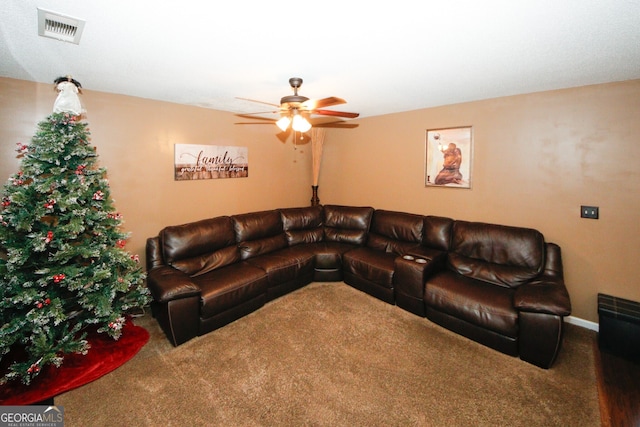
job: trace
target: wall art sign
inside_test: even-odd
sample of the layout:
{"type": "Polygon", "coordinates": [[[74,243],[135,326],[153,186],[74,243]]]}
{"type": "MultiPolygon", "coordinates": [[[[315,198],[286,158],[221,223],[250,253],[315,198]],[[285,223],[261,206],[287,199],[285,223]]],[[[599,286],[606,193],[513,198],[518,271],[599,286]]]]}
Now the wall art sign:
{"type": "Polygon", "coordinates": [[[175,144],[174,163],[174,168],[175,180],[196,180],[205,179],[238,178],[248,177],[248,147],[204,145],[180,144],[175,144]]]}
{"type": "Polygon", "coordinates": [[[472,163],[473,149],[472,130],[472,126],[426,130],[426,153],[425,186],[434,187],[461,188],[470,189],[472,181],[472,163]]]}

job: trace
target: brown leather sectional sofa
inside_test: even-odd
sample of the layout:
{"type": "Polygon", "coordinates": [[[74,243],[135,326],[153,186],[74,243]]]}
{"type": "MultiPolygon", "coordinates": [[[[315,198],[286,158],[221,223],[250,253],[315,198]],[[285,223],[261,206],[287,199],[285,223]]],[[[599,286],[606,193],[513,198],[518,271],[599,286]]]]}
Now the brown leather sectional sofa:
{"type": "Polygon", "coordinates": [[[218,217],[165,228],[147,241],[147,284],[153,296],[152,311],[171,342],[177,345],[229,323],[259,308],[267,302],[314,281],[342,281],[382,300],[429,319],[442,326],[490,347],[544,368],[552,366],[561,346],[564,317],[571,313],[570,299],[564,284],[560,247],[547,241],[537,230],[360,207],[326,205],[281,209],[218,217]]]}

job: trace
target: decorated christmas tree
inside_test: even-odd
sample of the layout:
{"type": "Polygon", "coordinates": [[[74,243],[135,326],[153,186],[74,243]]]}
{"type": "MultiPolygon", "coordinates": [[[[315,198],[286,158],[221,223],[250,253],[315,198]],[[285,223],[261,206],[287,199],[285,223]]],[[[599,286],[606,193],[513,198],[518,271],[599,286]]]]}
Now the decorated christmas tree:
{"type": "Polygon", "coordinates": [[[114,208],[105,169],[98,166],[96,149],[90,145],[88,126],[84,123],[77,94],[81,84],[69,77],[56,80],[59,95],[54,106],[54,113],[40,122],[30,144],[17,143],[17,149],[21,162],[19,169],[2,188],[0,212],[0,364],[3,368],[0,383],[17,379],[28,385],[46,364],[61,365],[66,354],[91,352],[87,339],[88,331],[107,334],[117,340],[129,312],[147,304],[149,298],[138,256],[129,254],[124,248],[129,235],[121,231],[122,217],[114,208]]]}

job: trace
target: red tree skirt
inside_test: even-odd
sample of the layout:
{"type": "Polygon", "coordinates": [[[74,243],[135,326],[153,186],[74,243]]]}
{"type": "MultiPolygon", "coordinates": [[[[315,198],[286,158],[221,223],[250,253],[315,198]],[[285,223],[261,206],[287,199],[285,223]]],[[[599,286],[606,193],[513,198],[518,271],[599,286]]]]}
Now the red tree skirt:
{"type": "Polygon", "coordinates": [[[73,354],[65,356],[63,363],[59,368],[49,365],[27,386],[18,381],[14,381],[0,387],[0,405],[27,405],[46,400],[68,391],[89,383],[114,370],[130,360],[149,340],[149,332],[142,327],[134,325],[130,320],[124,324],[122,335],[117,341],[105,334],[91,333],[88,338],[91,347],[87,355],[73,354]]]}

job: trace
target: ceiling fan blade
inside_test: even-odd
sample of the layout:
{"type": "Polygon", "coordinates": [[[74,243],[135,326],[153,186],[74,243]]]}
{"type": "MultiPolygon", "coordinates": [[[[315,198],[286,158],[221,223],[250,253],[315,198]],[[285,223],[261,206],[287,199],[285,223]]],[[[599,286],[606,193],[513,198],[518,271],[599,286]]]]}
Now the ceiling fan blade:
{"type": "Polygon", "coordinates": [[[236,99],[243,100],[251,102],[259,103],[276,107],[278,107],[279,109],[280,105],[279,104],[275,104],[268,102],[251,99],[248,98],[236,97],[236,99]]]}
{"type": "Polygon", "coordinates": [[[240,125],[272,125],[276,123],[274,122],[237,122],[233,124],[240,125]]]}
{"type": "Polygon", "coordinates": [[[249,114],[234,114],[238,117],[239,117],[252,120],[263,120],[273,122],[277,121],[277,119],[264,117],[257,116],[251,115],[254,114],[267,114],[265,113],[251,113],[249,114]]]}
{"type": "Polygon", "coordinates": [[[347,122],[343,120],[329,117],[316,117],[309,120],[313,127],[334,128],[354,128],[358,127],[358,124],[347,122]]]}
{"type": "Polygon", "coordinates": [[[320,108],[337,105],[347,103],[344,99],[336,97],[327,97],[329,98],[317,99],[310,99],[302,103],[301,106],[306,109],[313,110],[317,108],[320,108]]]}
{"type": "Polygon", "coordinates": [[[330,123],[326,123],[322,124],[314,125],[314,127],[329,128],[348,128],[350,129],[355,128],[359,126],[359,124],[351,123],[334,122],[330,123]]]}
{"type": "Polygon", "coordinates": [[[276,134],[276,137],[284,144],[286,143],[290,136],[292,131],[290,130],[292,129],[287,129],[286,131],[282,131],[276,134]]]}
{"type": "Polygon", "coordinates": [[[344,121],[343,119],[324,116],[320,116],[322,117],[313,117],[308,119],[308,120],[313,126],[317,125],[321,125],[333,123],[343,123],[344,121]]]}
{"type": "Polygon", "coordinates": [[[338,117],[351,118],[357,118],[359,115],[359,113],[342,112],[338,111],[326,110],[319,110],[317,109],[312,111],[312,114],[317,114],[321,115],[338,117]]]}

